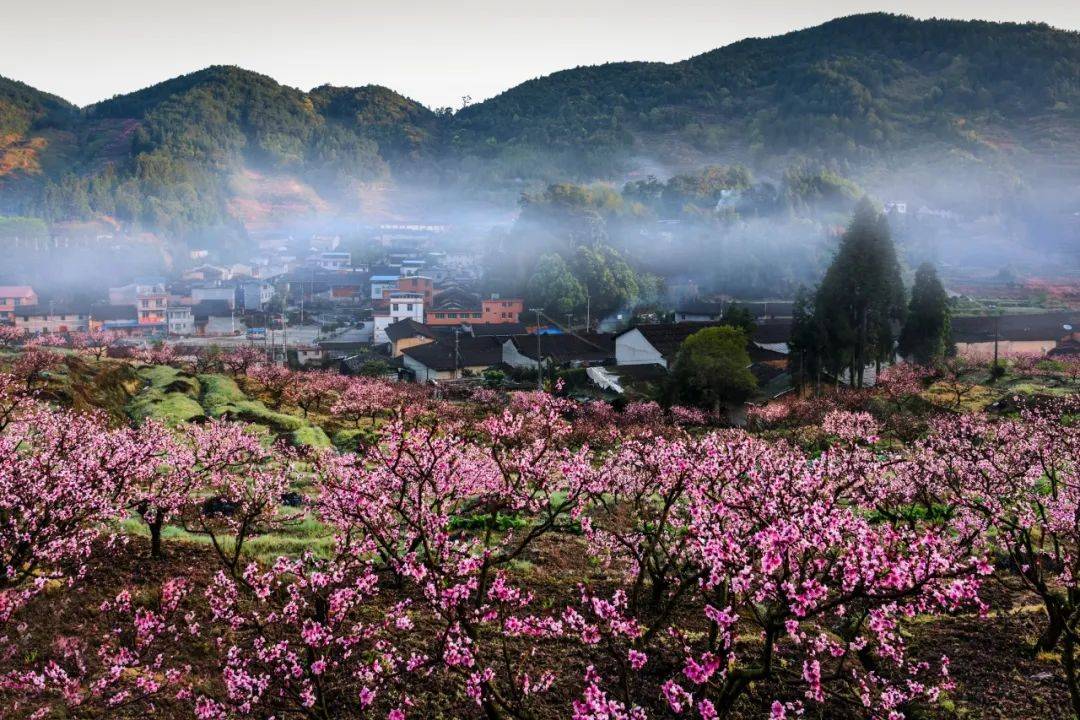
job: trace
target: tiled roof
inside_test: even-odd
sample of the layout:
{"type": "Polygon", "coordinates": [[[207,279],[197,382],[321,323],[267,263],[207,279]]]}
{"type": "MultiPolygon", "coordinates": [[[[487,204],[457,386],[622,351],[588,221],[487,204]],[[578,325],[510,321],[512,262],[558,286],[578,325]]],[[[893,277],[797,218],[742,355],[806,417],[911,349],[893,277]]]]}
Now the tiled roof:
{"type": "MultiPolygon", "coordinates": [[[[602,362],[615,357],[614,335],[607,333],[586,333],[581,335],[559,334],[546,334],[541,337],[539,350],[544,359],[553,361],[560,364],[574,362],[602,362]]],[[[537,360],[537,335],[516,335],[510,339],[521,354],[534,360],[537,360]]]]}
{"type": "Polygon", "coordinates": [[[24,298],[31,297],[35,294],[31,286],[0,286],[0,297],[5,298],[24,298]]]}
{"type": "MultiPolygon", "coordinates": [[[[1004,315],[997,319],[997,334],[1000,340],[1015,341],[1059,340],[1071,332],[1063,327],[1070,324],[1074,329],[1080,327],[1080,312],[1049,313],[1014,315],[1004,315]]],[[[953,317],[951,321],[952,331],[954,341],[964,343],[993,342],[995,334],[995,318],[991,316],[972,316],[968,317],[953,317]]]]}
{"type": "Polygon", "coordinates": [[[435,338],[435,335],[431,328],[412,319],[405,319],[390,324],[386,328],[385,332],[390,340],[396,342],[403,339],[417,337],[435,338]]]}
{"type": "Polygon", "coordinates": [[[408,348],[402,351],[402,354],[434,371],[444,371],[468,367],[489,367],[502,361],[502,344],[496,337],[483,337],[477,338],[461,335],[457,341],[457,358],[455,362],[455,344],[453,339],[441,339],[436,342],[428,343],[408,348]]]}

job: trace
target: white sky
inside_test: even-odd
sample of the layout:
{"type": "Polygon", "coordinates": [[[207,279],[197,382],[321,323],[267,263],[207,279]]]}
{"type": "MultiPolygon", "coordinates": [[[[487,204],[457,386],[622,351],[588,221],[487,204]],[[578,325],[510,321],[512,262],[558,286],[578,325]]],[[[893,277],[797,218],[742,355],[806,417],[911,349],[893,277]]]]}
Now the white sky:
{"type": "Polygon", "coordinates": [[[1045,22],[1065,29],[1080,30],[1080,2],[1036,0],[1021,3],[1002,0],[905,0],[887,8],[855,0],[835,0],[819,3],[791,0],[743,0],[739,2],[692,0],[407,0],[168,0],[0,0],[0,14],[6,27],[0,49],[0,75],[22,81],[83,105],[213,64],[235,64],[306,90],[323,83],[343,85],[383,84],[430,106],[460,105],[463,94],[479,101],[528,79],[570,67],[619,60],[678,60],[748,37],[773,35],[817,24],[838,16],[883,9],[918,16],[1045,22]]]}

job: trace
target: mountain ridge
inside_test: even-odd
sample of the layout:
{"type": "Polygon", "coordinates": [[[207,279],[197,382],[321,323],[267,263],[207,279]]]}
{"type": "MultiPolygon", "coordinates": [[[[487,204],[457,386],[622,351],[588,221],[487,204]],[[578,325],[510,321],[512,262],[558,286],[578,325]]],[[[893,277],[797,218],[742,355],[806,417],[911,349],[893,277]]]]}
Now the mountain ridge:
{"type": "Polygon", "coordinates": [[[22,83],[0,78],[0,212],[34,215],[54,221],[104,216],[177,234],[234,224],[236,200],[249,209],[274,205],[274,197],[236,197],[237,177],[269,177],[271,187],[299,187],[318,209],[355,207],[364,187],[405,183],[505,189],[512,197],[520,186],[564,179],[588,182],[723,163],[744,163],[774,174],[793,162],[817,162],[846,174],[875,178],[925,157],[975,173],[1006,175],[1077,171],[1068,159],[1080,146],[1080,34],[1035,23],[916,19],[871,12],[767,38],[748,38],[674,63],[625,61],[566,69],[528,81],[453,113],[438,112],[384,86],[294,88],[242,67],[215,65],[81,108],[22,83]]]}

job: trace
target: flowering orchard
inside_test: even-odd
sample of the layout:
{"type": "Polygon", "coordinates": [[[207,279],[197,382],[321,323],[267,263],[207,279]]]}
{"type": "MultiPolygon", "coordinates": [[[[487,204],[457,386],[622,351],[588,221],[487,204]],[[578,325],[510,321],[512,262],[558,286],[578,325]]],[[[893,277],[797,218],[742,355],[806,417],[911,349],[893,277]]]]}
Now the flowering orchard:
{"type": "Polygon", "coordinates": [[[1076,396],[1025,403],[1010,417],[939,412],[923,418],[917,438],[901,443],[881,418],[906,413],[927,378],[911,369],[887,373],[875,391],[771,405],[750,416],[752,431],[713,428],[715,419],[698,411],[640,403],[618,411],[602,403],[580,404],[552,394],[479,392],[464,403],[448,403],[421,389],[375,380],[273,369],[245,356],[231,369],[283,407],[370,429],[375,436],[358,451],[292,449],[252,426],[220,420],[172,429],[150,421],[136,427],[110,427],[104,417],[48,406],[35,396],[39,358],[0,376],[0,702],[16,717],[385,718],[435,717],[620,719],[836,716],[889,719],[925,715],[959,688],[946,651],[912,647],[914,629],[961,616],[992,623],[987,590],[991,580],[1037,603],[1043,620],[1036,648],[1061,656],[1062,706],[1080,707],[1075,655],[1080,636],[1080,492],[1076,396]],[[302,523],[316,523],[331,536],[325,545],[258,561],[248,548],[302,523]],[[810,423],[822,439],[812,450],[784,439],[776,428],[810,423]],[[43,608],[68,608],[78,621],[49,623],[43,608]]]}

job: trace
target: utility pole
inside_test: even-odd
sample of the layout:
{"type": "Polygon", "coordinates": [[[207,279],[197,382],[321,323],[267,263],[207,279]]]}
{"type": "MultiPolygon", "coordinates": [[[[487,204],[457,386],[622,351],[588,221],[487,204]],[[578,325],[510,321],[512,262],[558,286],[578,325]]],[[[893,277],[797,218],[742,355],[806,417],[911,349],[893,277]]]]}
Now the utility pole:
{"type": "Polygon", "coordinates": [[[536,325],[535,330],[536,334],[537,356],[537,390],[541,392],[543,388],[542,367],[541,340],[541,328],[540,326],[541,308],[533,308],[529,310],[536,313],[536,325]]]}
{"type": "Polygon", "coordinates": [[[585,331],[589,332],[591,328],[591,297],[586,290],[586,322],[585,331]]]}
{"type": "Polygon", "coordinates": [[[285,365],[288,366],[287,332],[287,309],[282,313],[283,333],[283,352],[285,365]]]}
{"type": "Polygon", "coordinates": [[[997,371],[999,359],[999,339],[1000,335],[999,330],[1000,314],[995,307],[994,324],[994,353],[993,368],[995,372],[997,371]]]}
{"type": "Polygon", "coordinates": [[[460,329],[455,327],[454,334],[454,374],[453,372],[454,379],[458,379],[459,357],[459,335],[460,329]]]}

